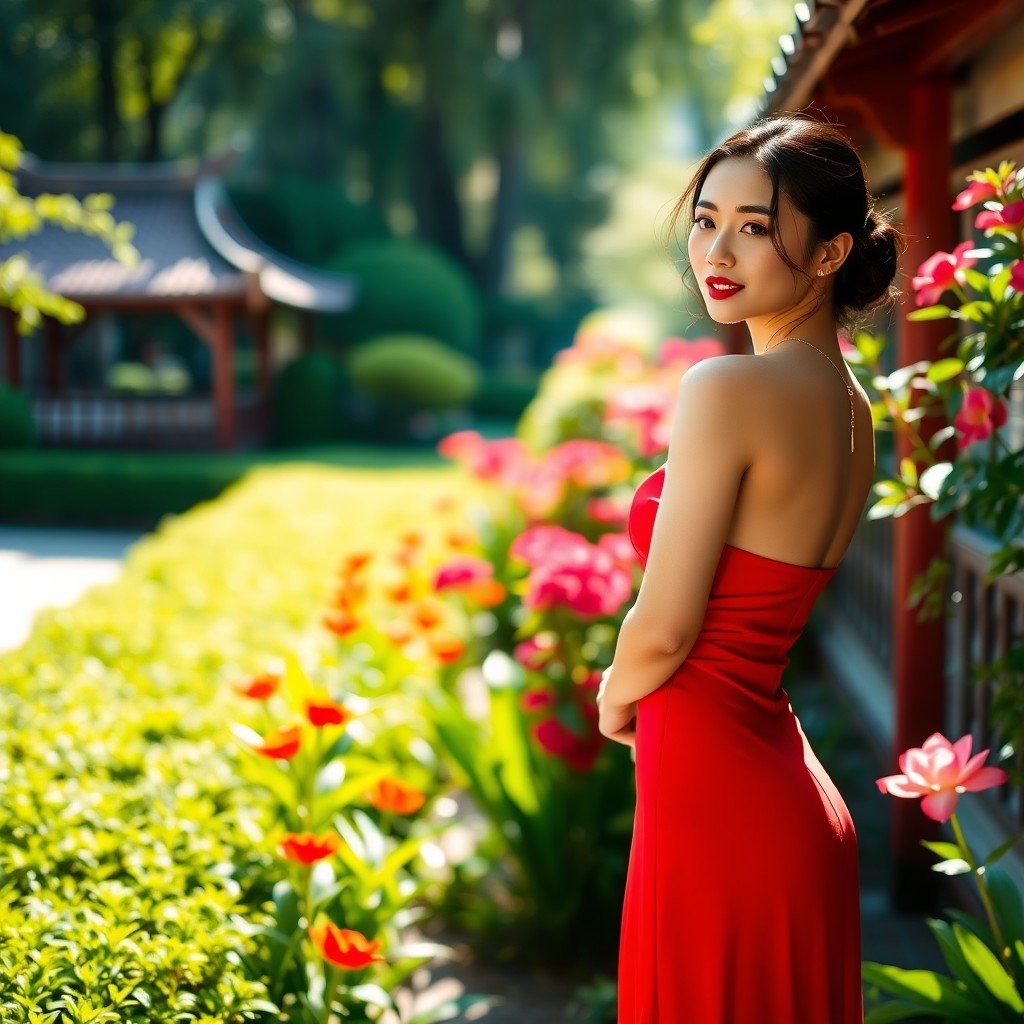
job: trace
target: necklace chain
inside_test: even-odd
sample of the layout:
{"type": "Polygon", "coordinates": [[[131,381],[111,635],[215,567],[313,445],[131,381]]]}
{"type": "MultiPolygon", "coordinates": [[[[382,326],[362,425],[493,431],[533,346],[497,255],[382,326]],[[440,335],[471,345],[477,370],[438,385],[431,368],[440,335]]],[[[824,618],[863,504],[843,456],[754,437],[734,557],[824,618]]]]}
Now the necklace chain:
{"type": "Polygon", "coordinates": [[[853,400],[854,390],[852,385],[829,355],[813,344],[801,338],[795,337],[788,337],[766,347],[765,352],[774,347],[787,341],[797,341],[822,355],[832,366],[846,389],[849,398],[850,412],[850,451],[854,453],[854,407],[853,400]]]}

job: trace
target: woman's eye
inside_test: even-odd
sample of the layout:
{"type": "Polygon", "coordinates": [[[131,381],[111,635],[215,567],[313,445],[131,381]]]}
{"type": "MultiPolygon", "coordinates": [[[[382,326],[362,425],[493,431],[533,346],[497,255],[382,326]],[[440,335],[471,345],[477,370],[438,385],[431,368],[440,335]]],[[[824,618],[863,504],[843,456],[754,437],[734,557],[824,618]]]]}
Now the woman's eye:
{"type": "Polygon", "coordinates": [[[705,216],[696,218],[695,223],[698,228],[708,228],[714,226],[709,217],[705,216]]]}
{"type": "Polygon", "coordinates": [[[751,222],[744,226],[751,229],[750,234],[757,236],[768,234],[768,229],[762,224],[755,222],[751,222]]]}

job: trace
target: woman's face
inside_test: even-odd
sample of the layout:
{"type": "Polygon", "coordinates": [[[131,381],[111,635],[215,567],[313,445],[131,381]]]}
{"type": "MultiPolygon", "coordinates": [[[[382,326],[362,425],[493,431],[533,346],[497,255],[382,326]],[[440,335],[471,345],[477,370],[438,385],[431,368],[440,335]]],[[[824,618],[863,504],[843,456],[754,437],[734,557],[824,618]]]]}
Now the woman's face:
{"type": "MultiPolygon", "coordinates": [[[[694,222],[688,240],[689,261],[711,318],[722,324],[754,319],[785,320],[785,315],[813,299],[814,272],[807,278],[794,272],[776,250],[771,237],[769,210],[772,194],[771,178],[755,161],[747,158],[725,158],[713,166],[696,197],[694,222]]],[[[796,266],[809,270],[813,254],[808,252],[810,221],[795,208],[784,193],[780,192],[778,204],[779,233],[783,249],[796,266]]]]}

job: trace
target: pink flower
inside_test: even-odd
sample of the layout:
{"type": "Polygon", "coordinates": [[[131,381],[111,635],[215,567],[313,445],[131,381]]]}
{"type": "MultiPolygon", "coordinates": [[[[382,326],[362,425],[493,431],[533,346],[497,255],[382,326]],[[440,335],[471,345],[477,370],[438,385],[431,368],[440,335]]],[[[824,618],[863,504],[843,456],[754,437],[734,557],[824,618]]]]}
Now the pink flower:
{"type": "Polygon", "coordinates": [[[541,632],[517,644],[513,652],[514,659],[529,670],[540,671],[552,658],[557,648],[557,636],[550,632],[541,632]]]}
{"type": "Polygon", "coordinates": [[[514,437],[485,440],[478,432],[466,430],[454,433],[442,439],[437,446],[438,451],[443,457],[455,460],[481,479],[497,479],[506,484],[515,482],[523,467],[529,463],[529,454],[524,442],[514,437]]]}
{"type": "Polygon", "coordinates": [[[680,338],[669,338],[662,343],[657,356],[657,365],[663,367],[673,365],[677,363],[684,363],[690,366],[704,359],[724,354],[726,349],[721,342],[715,339],[707,338],[692,340],[680,338]]]}
{"type": "Polygon", "coordinates": [[[609,553],[617,565],[627,568],[639,562],[639,558],[631,542],[627,533],[611,533],[600,536],[597,543],[599,548],[609,553]]]}
{"type": "Polygon", "coordinates": [[[1011,267],[1011,272],[1008,286],[1019,292],[1024,292],[1024,260],[1017,260],[1011,267]]]}
{"type": "Polygon", "coordinates": [[[589,500],[586,505],[586,514],[597,523],[616,526],[625,526],[627,521],[627,510],[616,500],[607,496],[599,496],[589,500]]]}
{"type": "Polygon", "coordinates": [[[558,606],[565,606],[582,618],[592,618],[614,614],[632,595],[632,574],[617,563],[607,551],[583,541],[581,544],[551,552],[547,559],[534,567],[528,578],[523,603],[528,608],[543,611],[558,606]]]}
{"type": "Polygon", "coordinates": [[[842,336],[838,336],[838,345],[841,353],[844,357],[857,351],[856,346],[851,343],[848,338],[842,336]]]}
{"type": "Polygon", "coordinates": [[[998,210],[984,210],[979,212],[975,220],[975,227],[980,229],[1001,228],[1008,228],[1012,230],[1017,230],[1024,225],[1024,200],[1019,200],[1004,206],[998,210]]]}
{"type": "Polygon", "coordinates": [[[954,283],[963,281],[962,270],[973,266],[977,260],[973,258],[968,258],[964,255],[973,248],[973,243],[968,241],[960,244],[950,254],[939,250],[921,264],[912,282],[912,286],[917,293],[916,302],[918,306],[928,306],[936,304],[943,293],[951,288],[954,283]]]}
{"type": "Polygon", "coordinates": [[[603,739],[594,722],[587,721],[588,736],[579,735],[554,716],[533,724],[532,731],[535,739],[546,753],[563,759],[571,770],[582,772],[591,770],[603,744],[603,739]]]}
{"type": "Polygon", "coordinates": [[[997,196],[997,189],[987,181],[972,180],[967,187],[958,194],[952,205],[953,210],[963,210],[978,203],[997,196]]]}
{"type": "Polygon", "coordinates": [[[630,471],[630,464],[618,448],[606,442],[583,439],[565,441],[551,450],[544,460],[546,465],[564,478],[581,487],[598,487],[611,485],[626,479],[630,471]]]}
{"type": "Polygon", "coordinates": [[[605,414],[605,423],[610,426],[621,425],[627,428],[635,439],[638,451],[643,458],[648,459],[666,449],[669,443],[671,419],[674,411],[675,395],[671,389],[651,385],[637,385],[617,390],[608,403],[605,414]]]}
{"type": "Polygon", "coordinates": [[[977,441],[987,439],[994,430],[1002,426],[1006,422],[1007,412],[1003,401],[984,388],[971,388],[966,393],[960,410],[954,418],[954,425],[959,434],[958,447],[962,449],[977,441]]]}
{"type": "Polygon", "coordinates": [[[1001,769],[992,767],[981,767],[990,750],[984,750],[971,758],[972,736],[967,734],[953,744],[940,733],[933,733],[921,747],[909,749],[900,756],[899,764],[903,774],[884,777],[875,781],[881,792],[904,798],[923,797],[921,808],[927,816],[938,822],[947,821],[955,811],[959,795],[965,792],[975,792],[1000,785],[1008,779],[1007,773],[1001,769]]]}
{"type": "Polygon", "coordinates": [[[534,689],[525,691],[520,698],[520,704],[522,709],[530,713],[550,707],[554,704],[556,699],[554,693],[549,690],[543,689],[534,689]]]}
{"type": "Polygon", "coordinates": [[[533,567],[546,560],[556,550],[566,551],[579,546],[589,547],[587,540],[582,536],[557,525],[540,525],[531,527],[515,538],[509,550],[509,554],[533,567]]]}
{"type": "Polygon", "coordinates": [[[433,585],[436,591],[442,591],[448,589],[460,589],[469,585],[489,580],[493,577],[494,566],[488,561],[477,557],[467,555],[451,559],[440,567],[436,574],[433,585]]]}

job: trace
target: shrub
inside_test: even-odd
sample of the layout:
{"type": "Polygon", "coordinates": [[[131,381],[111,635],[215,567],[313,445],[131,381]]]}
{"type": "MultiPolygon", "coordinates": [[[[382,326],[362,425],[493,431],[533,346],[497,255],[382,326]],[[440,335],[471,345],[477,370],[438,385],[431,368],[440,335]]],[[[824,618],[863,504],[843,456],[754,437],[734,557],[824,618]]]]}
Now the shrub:
{"type": "Polygon", "coordinates": [[[354,386],[385,404],[417,409],[441,409],[463,404],[475,393],[479,385],[479,370],[472,360],[431,338],[417,335],[385,335],[365,343],[353,352],[349,360],[349,372],[354,386]]]}
{"type": "Polygon", "coordinates": [[[309,351],[288,364],[274,377],[272,393],[272,438],[275,444],[290,445],[317,443],[338,438],[342,434],[346,420],[346,376],[343,365],[338,359],[323,351],[309,351]]]}
{"type": "Polygon", "coordinates": [[[539,381],[538,375],[533,371],[527,370],[507,371],[491,371],[484,374],[471,404],[472,411],[480,415],[514,420],[519,418],[536,395],[539,381]]]}
{"type": "Polygon", "coordinates": [[[368,240],[387,238],[390,233],[383,215],[373,204],[352,202],[337,184],[297,176],[285,176],[264,187],[253,184],[232,186],[230,194],[247,226],[264,242],[288,256],[318,266],[325,266],[347,248],[368,240]]]}
{"type": "Polygon", "coordinates": [[[432,337],[463,352],[472,353],[478,349],[482,335],[480,299],[475,287],[464,271],[438,249],[415,241],[372,241],[352,248],[331,264],[331,269],[353,275],[359,282],[359,296],[356,307],[344,316],[322,318],[323,327],[338,339],[350,343],[358,343],[383,334],[411,332],[432,337]]]}
{"type": "Polygon", "coordinates": [[[26,396],[21,392],[6,385],[0,384],[0,448],[16,448],[31,446],[36,441],[36,427],[30,404],[26,396]]]}

